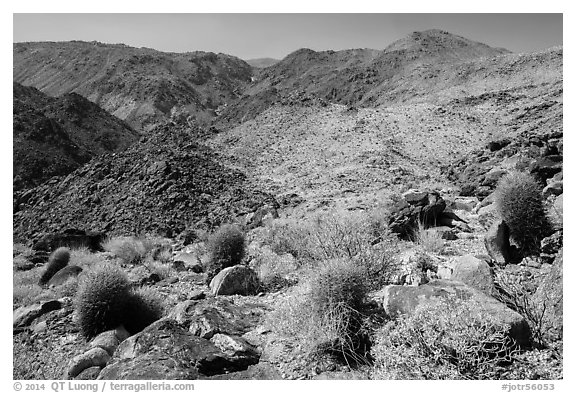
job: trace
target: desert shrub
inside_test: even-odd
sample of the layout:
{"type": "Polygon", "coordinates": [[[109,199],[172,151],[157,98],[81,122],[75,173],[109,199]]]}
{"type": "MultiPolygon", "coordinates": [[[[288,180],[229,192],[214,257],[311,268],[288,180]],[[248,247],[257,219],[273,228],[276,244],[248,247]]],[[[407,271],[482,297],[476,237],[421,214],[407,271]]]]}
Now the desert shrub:
{"type": "Polygon", "coordinates": [[[207,282],[209,283],[212,278],[225,268],[233,266],[241,263],[244,257],[246,248],[245,241],[245,235],[238,226],[230,224],[224,224],[214,233],[209,238],[207,244],[207,249],[209,254],[209,258],[206,270],[207,274],[207,282]]]}
{"type": "Polygon", "coordinates": [[[125,320],[128,301],[131,294],[131,286],[124,272],[114,265],[108,264],[104,264],[87,273],[80,282],[75,303],[75,307],[82,335],[88,339],[91,339],[100,333],[117,327],[124,324],[125,320]]]}
{"type": "Polygon", "coordinates": [[[434,300],[420,307],[410,316],[401,317],[384,325],[375,335],[375,344],[371,350],[374,361],[374,378],[379,379],[497,379],[517,351],[513,341],[509,336],[507,326],[502,325],[488,315],[480,315],[473,303],[455,298],[434,300]]]}
{"type": "Polygon", "coordinates": [[[288,278],[290,274],[296,271],[297,267],[296,259],[292,256],[287,254],[280,256],[275,253],[268,247],[255,249],[251,254],[252,258],[251,266],[257,274],[262,288],[260,289],[267,291],[276,291],[288,286],[295,284],[297,282],[292,277],[288,278]]]}
{"type": "Polygon", "coordinates": [[[60,247],[53,252],[49,257],[46,269],[40,278],[39,285],[44,285],[61,269],[65,267],[68,263],[70,259],[70,250],[65,247],[60,247]]]}
{"type": "Polygon", "coordinates": [[[104,250],[110,252],[126,263],[136,264],[143,261],[148,251],[149,251],[142,240],[132,237],[113,237],[115,238],[110,238],[103,242],[102,246],[104,250]]]}
{"type": "Polygon", "coordinates": [[[175,275],[175,270],[172,266],[164,264],[160,262],[156,261],[149,261],[144,264],[149,274],[157,274],[161,280],[171,277],[175,275]]]}
{"type": "Polygon", "coordinates": [[[37,296],[42,293],[42,288],[38,284],[41,273],[40,269],[35,269],[15,272],[13,276],[13,307],[16,308],[22,306],[31,304],[37,296]]]}
{"type": "Polygon", "coordinates": [[[84,269],[86,269],[95,266],[100,263],[105,261],[103,257],[102,257],[100,253],[95,253],[91,251],[88,247],[80,247],[71,249],[70,258],[71,263],[84,269]]]}
{"type": "Polygon", "coordinates": [[[326,354],[333,355],[348,362],[358,363],[366,353],[366,336],[363,327],[363,316],[362,312],[363,302],[368,289],[365,283],[365,273],[363,268],[350,260],[340,259],[322,263],[318,268],[309,270],[305,280],[292,289],[293,293],[269,318],[269,322],[280,334],[296,340],[306,356],[317,356],[326,354]]]}
{"type": "Polygon", "coordinates": [[[266,239],[263,241],[270,246],[272,251],[278,255],[289,254],[300,260],[307,260],[312,258],[310,242],[310,235],[308,227],[305,222],[299,221],[292,219],[276,219],[266,223],[266,239]]]}
{"type": "Polygon", "coordinates": [[[162,298],[158,295],[156,291],[151,288],[140,288],[129,296],[126,306],[126,311],[124,326],[129,333],[135,334],[141,331],[149,325],[162,317],[164,313],[164,308],[162,298]]]}
{"type": "Polygon", "coordinates": [[[417,244],[419,248],[425,252],[440,254],[444,249],[445,244],[443,239],[441,233],[433,229],[425,229],[423,224],[419,222],[414,235],[414,242],[417,244]]]}
{"type": "Polygon", "coordinates": [[[551,227],[545,211],[540,187],[536,180],[529,174],[521,172],[511,172],[503,177],[499,182],[495,192],[495,201],[497,210],[510,229],[510,235],[517,244],[523,253],[528,254],[536,253],[539,248],[541,239],[548,235],[551,227]]]}

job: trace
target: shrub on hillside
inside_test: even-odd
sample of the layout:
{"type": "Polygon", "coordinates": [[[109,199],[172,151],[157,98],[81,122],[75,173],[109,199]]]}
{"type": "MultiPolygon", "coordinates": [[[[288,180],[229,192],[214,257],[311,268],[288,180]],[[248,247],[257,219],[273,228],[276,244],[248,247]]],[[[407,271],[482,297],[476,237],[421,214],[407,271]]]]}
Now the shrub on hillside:
{"type": "Polygon", "coordinates": [[[540,241],[550,233],[551,227],[544,206],[540,187],[537,182],[531,175],[521,172],[513,172],[504,176],[499,182],[495,192],[495,201],[497,209],[499,213],[510,229],[510,235],[524,254],[533,254],[538,252],[540,245],[540,241]]]}
{"type": "Polygon", "coordinates": [[[88,339],[90,339],[102,332],[118,327],[124,323],[129,298],[131,294],[131,286],[126,275],[120,268],[110,264],[106,264],[97,267],[82,278],[84,279],[80,282],[75,303],[75,307],[82,335],[88,339]]]}
{"type": "Polygon", "coordinates": [[[208,284],[219,272],[225,268],[240,264],[244,258],[246,246],[245,235],[238,226],[229,224],[224,224],[214,233],[209,238],[207,244],[207,248],[209,255],[208,265],[206,269],[207,275],[208,284]]]}
{"type": "Polygon", "coordinates": [[[516,351],[513,340],[509,336],[507,326],[500,324],[488,315],[479,315],[472,303],[455,298],[437,300],[419,307],[413,315],[399,318],[384,325],[375,335],[375,344],[371,350],[374,361],[374,378],[379,379],[497,379],[516,351]]]}
{"type": "Polygon", "coordinates": [[[60,247],[53,252],[50,256],[48,261],[46,269],[40,278],[39,283],[42,286],[48,283],[48,282],[58,271],[67,266],[70,259],[70,250],[65,247],[60,247]]]}
{"type": "Polygon", "coordinates": [[[90,339],[105,331],[124,326],[129,333],[135,334],[162,316],[163,312],[162,300],[151,289],[134,291],[125,273],[119,267],[109,264],[105,264],[96,267],[81,278],[75,300],[75,306],[81,333],[85,338],[90,339]]]}

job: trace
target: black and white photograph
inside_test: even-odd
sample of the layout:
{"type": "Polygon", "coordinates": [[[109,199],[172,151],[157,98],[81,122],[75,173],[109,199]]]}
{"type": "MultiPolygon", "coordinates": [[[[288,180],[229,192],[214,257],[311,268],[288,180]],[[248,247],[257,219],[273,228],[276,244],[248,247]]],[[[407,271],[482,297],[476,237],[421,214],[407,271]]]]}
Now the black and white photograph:
{"type": "MultiPolygon", "coordinates": [[[[5,154],[12,157],[12,377],[15,390],[78,391],[93,387],[134,390],[119,381],[142,381],[142,392],[164,382],[175,391],[211,390],[213,380],[289,381],[300,380],[382,381],[369,389],[385,391],[386,381],[499,381],[484,391],[546,390],[559,390],[564,378],[563,299],[563,20],[562,12],[517,13],[329,12],[316,13],[13,12],[12,69],[12,145],[5,154]],[[64,381],[38,389],[40,381],[64,381]]],[[[249,390],[246,385],[223,385],[229,388],[249,390]]]]}

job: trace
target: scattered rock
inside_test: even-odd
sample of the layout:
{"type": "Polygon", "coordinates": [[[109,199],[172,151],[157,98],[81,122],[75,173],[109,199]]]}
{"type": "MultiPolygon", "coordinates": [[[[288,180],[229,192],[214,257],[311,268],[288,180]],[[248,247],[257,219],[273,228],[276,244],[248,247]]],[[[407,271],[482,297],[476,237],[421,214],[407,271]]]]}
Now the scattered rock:
{"type": "Polygon", "coordinates": [[[541,240],[540,257],[544,263],[552,263],[556,257],[557,254],[563,245],[563,231],[558,231],[553,234],[541,240]]]}
{"type": "Polygon", "coordinates": [[[260,286],[257,274],[251,268],[241,265],[238,265],[226,268],[221,271],[214,277],[210,283],[210,287],[213,295],[255,295],[258,291],[259,286],[260,286]]]}
{"type": "Polygon", "coordinates": [[[256,210],[256,212],[248,214],[245,218],[246,225],[248,229],[253,229],[257,227],[262,226],[266,221],[274,219],[279,218],[278,211],[274,206],[268,205],[264,205],[256,210]]]}
{"type": "Polygon", "coordinates": [[[549,184],[543,189],[542,194],[544,199],[546,199],[550,196],[553,195],[557,196],[562,194],[563,192],[563,181],[552,181],[554,182],[549,182],[549,184]]]}
{"type": "Polygon", "coordinates": [[[562,171],[563,159],[561,155],[551,155],[544,157],[540,158],[533,162],[529,167],[529,172],[537,178],[541,184],[546,184],[546,180],[552,177],[556,174],[562,171]]]}
{"type": "Polygon", "coordinates": [[[426,193],[426,197],[420,198],[421,194],[414,192],[407,195],[411,202],[402,199],[394,203],[390,208],[390,212],[388,225],[391,231],[405,238],[412,236],[419,224],[422,223],[426,228],[437,225],[438,218],[446,207],[446,203],[437,192],[432,191],[426,193]]]}
{"type": "Polygon", "coordinates": [[[476,206],[480,203],[477,197],[471,197],[457,196],[452,204],[452,208],[456,210],[472,211],[476,206]]]}
{"type": "Polygon", "coordinates": [[[190,270],[195,273],[202,273],[204,270],[201,260],[196,252],[179,252],[174,257],[174,264],[180,263],[184,265],[186,269],[190,270]]]}
{"type": "Polygon", "coordinates": [[[563,335],[563,257],[561,249],[558,256],[552,265],[552,269],[544,276],[533,297],[533,303],[539,307],[539,311],[543,312],[543,323],[542,330],[544,334],[544,339],[549,342],[553,342],[562,339],[563,335]]]}

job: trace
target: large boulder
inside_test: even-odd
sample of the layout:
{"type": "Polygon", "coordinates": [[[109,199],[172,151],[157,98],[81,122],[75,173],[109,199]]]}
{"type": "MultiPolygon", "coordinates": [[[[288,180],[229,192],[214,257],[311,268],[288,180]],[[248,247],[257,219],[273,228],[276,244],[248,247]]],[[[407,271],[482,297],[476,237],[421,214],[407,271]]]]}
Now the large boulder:
{"type": "Polygon", "coordinates": [[[242,305],[235,304],[226,298],[216,298],[212,297],[199,301],[188,300],[178,304],[171,311],[168,316],[176,321],[193,334],[206,339],[210,339],[217,334],[224,334],[232,336],[240,336],[253,330],[262,320],[267,310],[261,303],[246,303],[242,305]]]}
{"type": "Polygon", "coordinates": [[[444,280],[435,280],[417,287],[409,286],[389,285],[377,292],[369,295],[387,315],[393,318],[403,315],[409,316],[414,314],[417,308],[439,298],[464,300],[472,305],[480,317],[483,315],[490,316],[492,320],[501,325],[508,326],[509,335],[519,346],[528,346],[530,342],[530,329],[526,320],[518,313],[510,309],[495,299],[478,290],[459,282],[444,280]]]}
{"type": "Polygon", "coordinates": [[[452,280],[459,281],[469,286],[477,289],[489,295],[493,294],[494,288],[494,284],[492,272],[490,266],[484,261],[470,254],[469,254],[456,258],[451,277],[452,280]]]}
{"type": "Polygon", "coordinates": [[[500,220],[501,221],[494,222],[485,236],[484,243],[489,256],[499,265],[504,265],[508,263],[520,263],[521,258],[516,247],[510,244],[510,231],[508,226],[504,221],[500,220]]]}
{"type": "Polygon", "coordinates": [[[213,295],[255,295],[260,287],[258,276],[251,268],[241,265],[237,265],[223,269],[210,281],[210,287],[213,295]]]}
{"type": "Polygon", "coordinates": [[[43,315],[53,311],[61,309],[62,305],[61,301],[55,300],[49,300],[47,301],[27,306],[23,306],[13,311],[13,329],[19,329],[24,328],[30,325],[36,319],[43,315]]]}
{"type": "Polygon", "coordinates": [[[70,279],[77,277],[81,273],[83,269],[81,267],[74,265],[69,265],[59,270],[48,282],[47,286],[49,287],[62,285],[70,279]]]}
{"type": "Polygon", "coordinates": [[[434,191],[427,192],[415,190],[411,190],[403,194],[403,198],[395,202],[390,208],[390,212],[388,224],[391,231],[403,237],[411,237],[420,223],[426,227],[435,226],[441,213],[445,210],[446,203],[439,193],[434,191]]]}
{"type": "Polygon", "coordinates": [[[544,276],[533,297],[533,302],[536,306],[543,316],[541,329],[543,333],[543,339],[548,342],[561,340],[563,336],[563,257],[561,249],[549,272],[544,276]]]}
{"type": "Polygon", "coordinates": [[[218,344],[222,347],[226,347],[224,352],[219,346],[207,339],[194,335],[173,319],[165,318],[154,323],[136,335],[131,337],[122,343],[117,349],[112,360],[101,372],[98,379],[131,380],[149,379],[158,380],[186,379],[190,380],[232,372],[245,370],[249,365],[258,363],[260,355],[256,349],[241,341],[245,348],[242,353],[226,348],[232,342],[239,343],[232,338],[228,339],[218,336],[218,344]]]}

